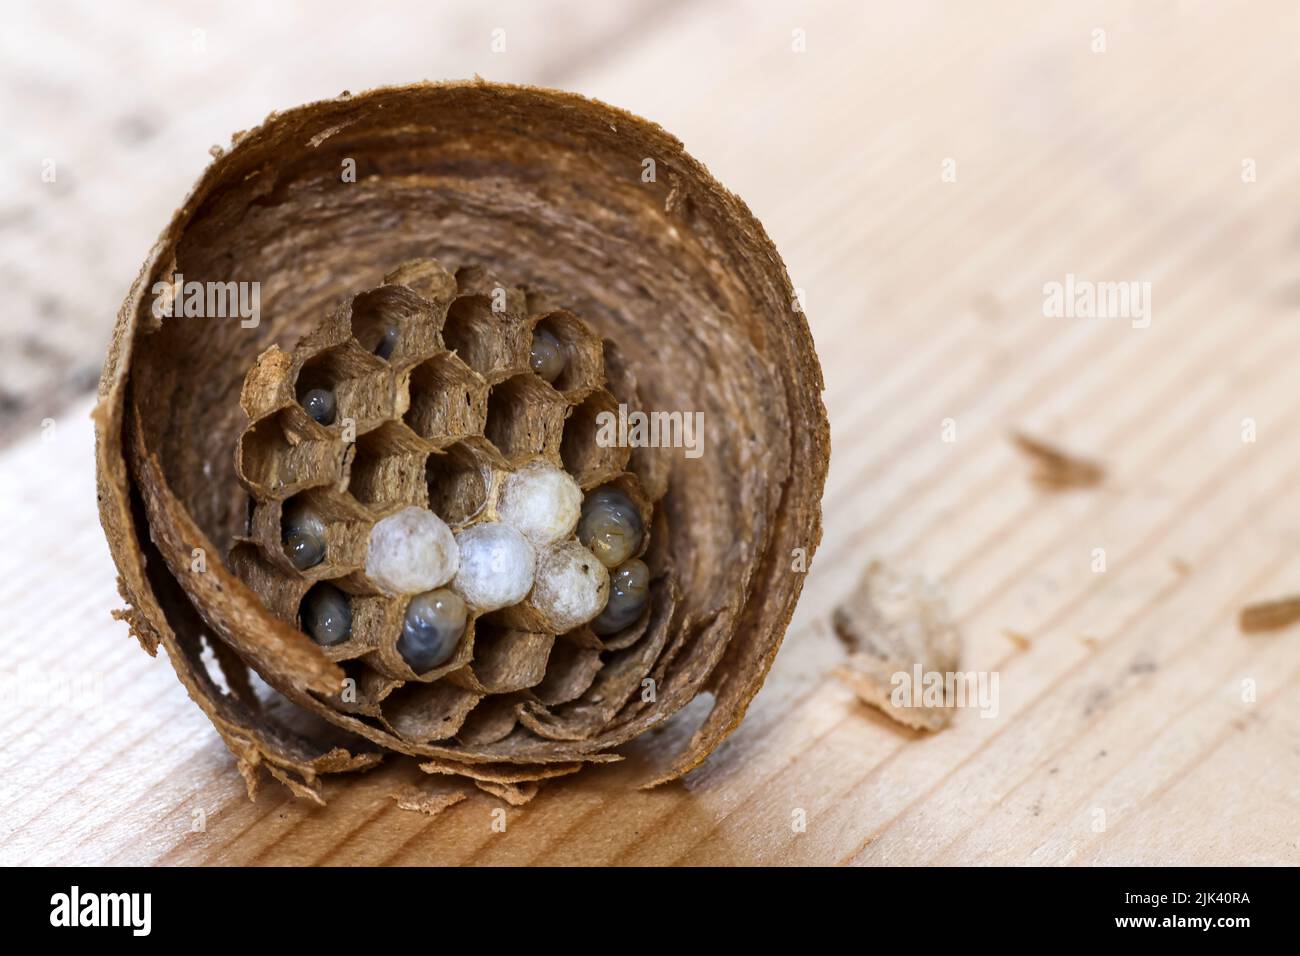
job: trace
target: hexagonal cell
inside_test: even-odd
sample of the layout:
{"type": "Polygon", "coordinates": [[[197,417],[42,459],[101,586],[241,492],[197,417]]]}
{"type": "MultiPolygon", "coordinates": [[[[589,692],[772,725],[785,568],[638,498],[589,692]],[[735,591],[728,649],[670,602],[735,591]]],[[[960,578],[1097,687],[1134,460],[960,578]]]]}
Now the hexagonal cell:
{"type": "Polygon", "coordinates": [[[493,694],[506,693],[530,688],[541,682],[546,674],[547,662],[556,639],[554,635],[516,630],[480,620],[475,636],[474,653],[470,667],[479,688],[493,694]]]}
{"type": "Polygon", "coordinates": [[[564,637],[555,642],[548,660],[543,680],[532,688],[532,692],[544,705],[553,706],[575,700],[588,689],[603,666],[600,649],[581,645],[564,637]]]}
{"type": "Polygon", "coordinates": [[[241,478],[259,498],[283,498],[307,486],[332,483],[341,476],[347,447],[331,437],[328,431],[309,418],[299,406],[290,406],[251,425],[241,435],[238,446],[236,468],[241,478]]]}
{"type": "Polygon", "coordinates": [[[526,692],[490,696],[482,700],[468,716],[456,736],[456,742],[468,747],[483,747],[501,741],[513,731],[518,723],[516,710],[527,697],[526,692]]]}
{"type": "Polygon", "coordinates": [[[343,582],[322,580],[311,585],[302,596],[294,615],[294,624],[319,645],[326,656],[333,660],[352,659],[366,652],[364,642],[358,639],[357,624],[359,605],[364,600],[348,592],[343,582]]]}
{"type": "Polygon", "coordinates": [[[465,444],[456,444],[442,452],[430,455],[426,464],[426,478],[428,490],[428,507],[453,528],[458,528],[479,514],[486,505],[491,481],[491,465],[482,454],[465,444]]]}
{"type": "Polygon", "coordinates": [[[404,420],[421,437],[440,445],[482,432],[487,413],[488,388],[485,381],[454,354],[443,353],[416,367],[412,372],[409,385],[410,401],[404,420]]]}
{"type": "Polygon", "coordinates": [[[354,421],[359,432],[391,416],[393,404],[392,378],[378,358],[365,353],[353,342],[322,351],[305,362],[295,378],[294,388],[296,400],[305,408],[310,395],[318,390],[333,397],[334,413],[321,424],[338,428],[347,420],[354,421]]]}
{"type": "Polygon", "coordinates": [[[407,505],[426,505],[424,464],[428,451],[423,442],[408,428],[399,422],[387,422],[381,427],[358,437],[347,488],[355,499],[365,505],[384,510],[407,505]]]}
{"type": "Polygon", "coordinates": [[[554,456],[558,454],[563,431],[566,404],[561,396],[535,375],[530,372],[507,380],[493,387],[489,396],[485,435],[512,465],[540,455],[554,456]]]}
{"type": "Polygon", "coordinates": [[[445,680],[432,683],[411,683],[393,692],[381,706],[387,723],[395,733],[407,740],[420,743],[442,740],[455,736],[483,695],[465,689],[445,680]]]}
{"type": "Polygon", "coordinates": [[[491,297],[482,295],[467,295],[457,299],[448,311],[443,330],[443,341],[469,366],[491,383],[529,368],[528,353],[531,334],[525,323],[509,312],[493,312],[491,297]]]}
{"type": "Polygon", "coordinates": [[[326,488],[306,490],[285,501],[279,509],[278,527],[272,530],[274,537],[265,534],[263,539],[272,538],[267,544],[278,544],[278,555],[285,560],[276,562],[295,569],[297,573],[310,580],[318,580],[355,570],[364,564],[366,533],[370,523],[369,516],[351,497],[326,488]],[[316,550],[320,552],[318,560],[311,560],[316,550]]]}
{"type": "Polygon", "coordinates": [[[631,448],[620,426],[619,405],[612,395],[602,390],[594,393],[574,408],[565,423],[560,452],[564,467],[584,490],[611,479],[626,468],[631,455],[631,448]]]}
{"type": "MultiPolygon", "coordinates": [[[[616,490],[627,496],[639,516],[642,532],[640,546],[633,552],[632,557],[639,557],[646,553],[651,538],[652,520],[654,516],[654,511],[636,475],[630,472],[624,472],[595,488],[585,489],[584,504],[589,500],[591,495],[603,487],[616,490]]],[[[580,521],[579,538],[581,540],[582,526],[580,521]]]]}
{"type": "Polygon", "coordinates": [[[590,328],[573,314],[565,310],[555,310],[535,320],[529,333],[530,346],[534,331],[543,330],[551,333],[559,342],[566,361],[563,369],[551,385],[556,389],[569,395],[586,392],[602,386],[604,379],[602,343],[590,328]]]}
{"type": "Polygon", "coordinates": [[[386,361],[395,368],[405,368],[433,354],[441,348],[440,329],[441,312],[411,289],[401,285],[387,285],[355,296],[351,305],[351,323],[352,335],[363,351],[386,361]]]}
{"type": "Polygon", "coordinates": [[[369,651],[368,661],[377,671],[397,680],[427,683],[435,681],[465,666],[472,658],[477,620],[471,609],[466,622],[465,629],[450,656],[441,663],[422,673],[414,672],[399,650],[399,643],[402,637],[407,610],[414,596],[406,596],[397,599],[387,598],[369,599],[383,602],[382,607],[376,607],[363,626],[369,651]]]}

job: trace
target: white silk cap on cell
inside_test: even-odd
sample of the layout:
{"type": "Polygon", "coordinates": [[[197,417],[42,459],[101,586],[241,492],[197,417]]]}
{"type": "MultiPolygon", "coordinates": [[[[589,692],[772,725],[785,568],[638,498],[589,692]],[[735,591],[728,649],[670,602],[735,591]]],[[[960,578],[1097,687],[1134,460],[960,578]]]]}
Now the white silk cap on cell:
{"type": "Polygon", "coordinates": [[[455,576],[459,566],[459,553],[455,539],[447,525],[433,511],[412,506],[380,520],[373,526],[369,538],[365,569],[367,576],[386,592],[393,595],[419,593],[443,586],[455,576]]]}

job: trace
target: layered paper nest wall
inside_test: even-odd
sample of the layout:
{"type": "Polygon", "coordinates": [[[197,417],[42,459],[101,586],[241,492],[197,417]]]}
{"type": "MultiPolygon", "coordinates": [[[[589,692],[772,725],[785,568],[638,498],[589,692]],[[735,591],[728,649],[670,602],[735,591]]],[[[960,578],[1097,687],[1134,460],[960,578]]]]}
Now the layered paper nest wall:
{"type": "MultiPolygon", "coordinates": [[[[162,644],[182,681],[234,753],[252,791],[262,768],[301,795],[320,800],[320,775],[371,767],[387,754],[409,754],[430,772],[459,774],[493,787],[555,776],[619,756],[617,749],[707,692],[713,704],[678,750],[656,747],[642,783],[670,780],[697,765],[740,721],[779,647],[821,532],[819,504],[829,453],[820,371],[807,326],[779,256],[754,216],[660,127],[602,104],[560,92],[475,82],[384,89],[275,114],[216,158],[162,234],[120,311],[96,407],[98,501],[133,633],[151,654],[162,644]],[[575,697],[550,705],[531,689],[475,694],[462,719],[471,728],[510,726],[508,733],[466,733],[424,742],[399,734],[378,715],[337,703],[347,664],[317,645],[234,571],[250,532],[249,495],[236,474],[237,451],[250,419],[239,402],[245,377],[271,345],[288,352],[359,292],[376,288],[401,263],[435,258],[464,284],[484,269],[524,291],[534,313],[578,316],[615,358],[622,391],[648,409],[704,412],[703,456],[665,455],[664,466],[628,467],[654,505],[653,565],[674,594],[630,643],[602,647],[561,634],[542,667],[560,673],[581,650],[592,654],[590,679],[575,697]],[[260,324],[245,329],[237,319],[153,317],[153,287],[178,273],[191,282],[260,282],[260,324]],[[519,714],[544,712],[549,723],[519,721],[519,714]],[[640,694],[646,677],[655,681],[653,701],[640,694]],[[347,160],[355,163],[356,182],[342,181],[347,160]],[[654,161],[655,181],[643,178],[647,158],[654,161]]],[[[585,484],[610,464],[594,456],[585,484]]],[[[571,421],[585,406],[564,402],[571,421]]]]}

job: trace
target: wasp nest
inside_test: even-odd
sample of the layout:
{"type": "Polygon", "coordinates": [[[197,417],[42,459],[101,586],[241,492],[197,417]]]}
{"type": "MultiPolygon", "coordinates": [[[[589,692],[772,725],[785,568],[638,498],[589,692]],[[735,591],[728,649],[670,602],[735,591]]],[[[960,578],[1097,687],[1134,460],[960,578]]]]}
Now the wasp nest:
{"type": "Polygon", "coordinates": [[[619,748],[707,693],[694,734],[680,748],[650,747],[643,784],[675,778],[700,762],[739,722],[779,647],[820,534],[819,500],[829,453],[819,370],[806,325],[778,256],[756,220],[664,131],[631,115],[566,93],[475,82],[377,90],[276,114],[216,159],[161,237],[121,310],[96,409],[100,507],[132,630],[151,654],[162,644],[183,682],[235,754],[251,792],[263,769],[301,795],[319,800],[322,774],[369,768],[390,753],[414,756],[428,773],[460,775],[510,799],[537,781],[619,758],[619,748]],[[690,416],[705,428],[685,452],[601,431],[600,423],[634,421],[638,413],[690,416]],[[252,314],[158,308],[160,288],[181,299],[192,282],[212,290],[256,284],[252,314]]]}
{"type": "Polygon", "coordinates": [[[538,739],[574,740],[617,714],[595,710],[578,725],[564,726],[557,709],[589,691],[613,654],[639,644],[643,663],[602,684],[601,694],[624,705],[645,679],[666,637],[676,601],[669,559],[661,550],[648,555],[654,498],[666,492],[666,463],[649,451],[633,465],[631,447],[598,441],[596,410],[643,411],[634,381],[620,367],[613,347],[567,310],[530,310],[528,295],[471,266],[453,275],[432,259],[404,264],[380,286],[350,299],[288,353],[272,345],[245,378],[240,404],[250,420],[237,445],[236,474],[250,494],[248,527],[230,551],[229,565],[277,617],[302,629],[348,677],[328,703],[416,746],[439,742],[479,746],[496,744],[520,727],[538,739]]]}

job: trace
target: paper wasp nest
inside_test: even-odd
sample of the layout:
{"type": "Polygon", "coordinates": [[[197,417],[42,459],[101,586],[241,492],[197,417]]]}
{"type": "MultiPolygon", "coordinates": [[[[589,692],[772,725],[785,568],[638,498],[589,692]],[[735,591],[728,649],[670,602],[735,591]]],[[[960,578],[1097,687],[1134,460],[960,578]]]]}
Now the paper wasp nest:
{"type": "Polygon", "coordinates": [[[99,501],[132,631],[152,654],[161,643],[183,682],[235,754],[251,791],[263,769],[301,795],[319,800],[322,774],[368,768],[388,755],[411,755],[430,773],[463,775],[494,793],[620,757],[617,749],[708,692],[712,705],[683,749],[655,754],[643,784],[675,778],[700,762],[739,722],[774,658],[820,536],[819,501],[829,453],[820,372],[806,324],[778,255],[751,214],[657,125],[571,94],[477,82],[384,89],[275,114],[214,161],[161,237],[121,310],[96,409],[99,501]],[[597,442],[598,415],[620,409],[702,412],[702,454],[597,442]],[[258,321],[155,314],[153,290],[180,273],[189,281],[259,283],[258,321]]]}
{"type": "Polygon", "coordinates": [[[322,652],[351,679],[327,702],[412,745],[485,746],[496,744],[520,727],[540,739],[568,740],[587,732],[588,726],[562,726],[556,709],[600,684],[602,695],[623,707],[650,677],[651,647],[662,646],[675,604],[670,562],[661,551],[650,556],[652,583],[644,609],[629,623],[602,637],[587,626],[603,609],[609,593],[606,567],[576,537],[582,491],[618,495],[636,511],[637,543],[624,560],[643,556],[651,539],[652,499],[666,491],[666,461],[649,449],[632,465],[632,448],[598,442],[597,414],[641,407],[634,382],[618,364],[615,351],[569,311],[529,309],[527,295],[470,266],[451,275],[435,260],[416,260],[389,274],[387,283],[351,298],[288,353],[272,346],[246,376],[241,401],[250,422],[237,444],[237,476],[251,495],[248,527],[230,551],[229,565],[275,615],[312,635],[310,617],[323,587],[350,623],[344,638],[331,635],[322,652]],[[464,628],[443,657],[425,668],[402,653],[404,621],[420,592],[450,590],[466,604],[464,628]],[[480,540],[498,530],[517,546],[527,582],[513,588],[507,567],[468,568],[480,540]],[[418,563],[404,541],[435,539],[441,534],[454,558],[424,580],[399,577],[418,563]],[[550,384],[531,367],[530,345],[539,335],[560,348],[559,372],[550,384]],[[645,665],[600,675],[607,657],[643,642],[645,665]],[[314,551],[296,564],[290,543],[304,519],[313,524],[314,551]],[[565,593],[564,557],[577,553],[577,584],[565,593]],[[320,395],[331,399],[319,422],[307,410],[320,395]],[[375,531],[398,519],[397,547],[375,531]],[[572,501],[548,492],[555,480],[572,488],[572,501]],[[387,549],[398,559],[386,575],[379,560],[387,549]],[[402,527],[403,519],[430,522],[435,530],[402,527]],[[572,616],[568,606],[589,599],[591,607],[572,616]],[[504,580],[505,597],[491,593],[504,580]]]}

